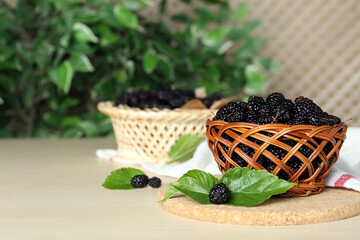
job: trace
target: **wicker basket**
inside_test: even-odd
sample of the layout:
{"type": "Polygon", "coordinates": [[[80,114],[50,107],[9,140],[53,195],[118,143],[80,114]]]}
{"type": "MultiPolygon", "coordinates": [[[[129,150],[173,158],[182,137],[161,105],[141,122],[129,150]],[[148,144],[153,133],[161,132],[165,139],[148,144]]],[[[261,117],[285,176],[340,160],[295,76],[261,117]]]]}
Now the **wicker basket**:
{"type": "Polygon", "coordinates": [[[212,110],[206,109],[199,110],[197,109],[176,109],[172,110],[166,109],[162,110],[154,109],[147,109],[143,110],[136,108],[132,108],[122,105],[116,107],[110,102],[99,102],[98,107],[99,111],[111,117],[112,122],[118,148],[118,156],[127,160],[139,160],[153,164],[164,164],[169,160],[168,153],[173,145],[180,136],[189,134],[205,136],[206,130],[205,121],[213,116],[212,110]]]}
{"type": "Polygon", "coordinates": [[[228,169],[239,166],[234,157],[241,158],[241,161],[245,162],[250,169],[265,169],[257,161],[262,158],[272,161],[273,166],[272,173],[276,175],[285,174],[289,177],[288,181],[298,183],[293,187],[287,192],[281,195],[285,197],[294,196],[307,196],[319,193],[325,186],[325,178],[333,165],[338,159],[340,150],[344,141],[347,128],[347,124],[343,123],[333,127],[329,126],[295,125],[277,124],[269,124],[261,125],[241,122],[231,123],[220,121],[212,121],[208,120],[206,124],[207,130],[208,145],[214,156],[219,168],[222,173],[226,172],[228,169]],[[304,163],[295,173],[286,163],[293,157],[304,163]],[[287,154],[281,159],[277,158],[271,151],[267,150],[270,146],[280,148],[286,150],[287,154]],[[311,154],[307,159],[299,150],[301,146],[306,146],[312,150],[311,154]],[[252,156],[248,156],[241,148],[244,149],[244,145],[254,150],[252,156]],[[285,140],[292,140],[293,146],[288,145],[285,140]]]}

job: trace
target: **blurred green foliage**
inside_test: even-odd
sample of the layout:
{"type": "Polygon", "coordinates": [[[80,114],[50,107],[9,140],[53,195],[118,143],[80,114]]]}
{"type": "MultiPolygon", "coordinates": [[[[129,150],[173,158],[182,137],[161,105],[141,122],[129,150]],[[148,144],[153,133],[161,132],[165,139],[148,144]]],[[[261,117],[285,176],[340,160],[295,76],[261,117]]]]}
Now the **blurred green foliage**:
{"type": "MultiPolygon", "coordinates": [[[[227,96],[236,94],[243,89],[248,94],[265,92],[268,80],[263,71],[277,71],[282,67],[269,57],[254,57],[266,40],[250,35],[263,24],[259,21],[245,21],[250,6],[244,3],[232,11],[226,1],[214,0],[202,0],[200,6],[195,8],[192,14],[184,13],[173,15],[171,19],[182,24],[178,30],[172,30],[161,21],[152,21],[140,15],[138,11],[152,4],[150,0],[124,0],[116,2],[108,0],[18,0],[16,6],[10,6],[5,1],[0,1],[0,137],[95,137],[112,135],[110,119],[96,110],[96,102],[103,100],[110,100],[127,91],[137,89],[153,89],[166,84],[175,88],[192,89],[203,85],[209,93],[218,91],[227,96]]],[[[162,0],[158,7],[160,15],[166,13],[167,1],[162,0]]],[[[192,0],[183,0],[184,4],[189,4],[192,0]]]]}

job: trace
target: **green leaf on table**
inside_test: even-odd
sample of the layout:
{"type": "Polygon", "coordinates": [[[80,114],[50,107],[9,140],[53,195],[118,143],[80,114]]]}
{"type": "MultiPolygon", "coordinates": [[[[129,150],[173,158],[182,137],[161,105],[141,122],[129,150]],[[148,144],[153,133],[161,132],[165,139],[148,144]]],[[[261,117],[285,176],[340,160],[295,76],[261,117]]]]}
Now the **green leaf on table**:
{"type": "Polygon", "coordinates": [[[75,53],[71,55],[70,62],[75,71],[86,72],[90,72],[94,71],[94,68],[89,59],[85,54],[79,53],[75,53]]]}
{"type": "Polygon", "coordinates": [[[136,15],[121,5],[116,5],[114,9],[114,14],[119,23],[120,23],[126,27],[132,29],[137,29],[139,28],[138,19],[136,15]]]}
{"type": "Polygon", "coordinates": [[[194,185],[195,188],[202,192],[207,192],[209,193],[211,189],[215,184],[219,183],[219,180],[216,178],[211,174],[197,169],[192,169],[194,170],[190,170],[181,177],[179,178],[178,183],[179,184],[184,185],[188,184],[190,185],[194,185]]]}
{"type": "Polygon", "coordinates": [[[198,146],[201,142],[205,140],[205,137],[203,137],[195,135],[183,135],[185,136],[181,136],[171,148],[169,154],[168,152],[169,160],[167,163],[168,164],[175,162],[184,162],[190,159],[193,155],[198,146]]]}
{"type": "Polygon", "coordinates": [[[225,204],[229,205],[246,206],[253,206],[262,203],[273,195],[281,194],[287,191],[296,184],[281,179],[265,170],[251,170],[245,167],[236,167],[238,168],[231,169],[224,173],[221,179],[219,180],[209,173],[199,170],[190,170],[179,179],[176,185],[170,185],[167,190],[165,197],[160,201],[165,201],[180,192],[194,200],[202,204],[210,204],[209,194],[214,185],[219,183],[223,183],[227,186],[231,193],[230,201],[225,204]]]}
{"type": "Polygon", "coordinates": [[[167,189],[167,190],[163,199],[158,202],[162,202],[167,200],[174,196],[178,193],[180,192],[180,191],[176,189],[176,187],[172,184],[170,184],[168,188],[167,189]]]}
{"type": "Polygon", "coordinates": [[[131,180],[134,176],[139,175],[145,174],[144,172],[138,169],[132,168],[121,168],[111,172],[111,173],[106,179],[102,186],[109,189],[134,189],[134,188],[131,184],[131,180]]]}
{"type": "Polygon", "coordinates": [[[191,170],[186,173],[178,180],[178,184],[173,186],[179,191],[194,200],[200,203],[205,204],[210,204],[209,195],[210,191],[213,186],[219,182],[219,180],[209,173],[200,170],[191,170]]]}
{"type": "Polygon", "coordinates": [[[257,66],[253,65],[247,65],[245,69],[245,75],[247,80],[245,86],[244,90],[247,94],[264,93],[265,93],[267,86],[268,82],[268,78],[262,75],[259,68],[257,66]]]}
{"type": "Polygon", "coordinates": [[[248,206],[252,206],[257,205],[263,202],[269,198],[273,195],[284,193],[296,184],[280,179],[275,175],[270,173],[265,170],[251,170],[245,167],[238,167],[229,170],[225,172],[220,181],[224,183],[229,189],[231,193],[231,200],[226,204],[233,205],[248,206]]]}
{"type": "Polygon", "coordinates": [[[80,42],[91,42],[96,43],[98,42],[98,38],[88,26],[82,23],[76,22],[73,27],[74,34],[74,38],[80,42]]]}
{"type": "Polygon", "coordinates": [[[145,53],[143,57],[143,68],[146,73],[152,73],[155,69],[157,66],[158,62],[158,58],[156,54],[153,50],[149,49],[145,52],[145,53]]]}
{"type": "Polygon", "coordinates": [[[214,28],[211,30],[206,34],[205,35],[202,40],[205,46],[211,46],[219,43],[224,40],[224,39],[228,34],[230,32],[231,28],[230,26],[222,26],[214,28]]]}
{"type": "Polygon", "coordinates": [[[249,3],[243,3],[239,5],[235,10],[233,14],[233,18],[236,20],[240,20],[244,19],[247,15],[249,11],[249,3]]]}
{"type": "Polygon", "coordinates": [[[66,94],[69,92],[72,80],[74,74],[74,70],[70,62],[71,61],[66,60],[57,68],[57,72],[56,83],[59,88],[66,94]]]}
{"type": "Polygon", "coordinates": [[[274,72],[282,70],[282,66],[276,61],[268,57],[257,57],[255,60],[255,64],[262,69],[267,71],[274,72]]]}

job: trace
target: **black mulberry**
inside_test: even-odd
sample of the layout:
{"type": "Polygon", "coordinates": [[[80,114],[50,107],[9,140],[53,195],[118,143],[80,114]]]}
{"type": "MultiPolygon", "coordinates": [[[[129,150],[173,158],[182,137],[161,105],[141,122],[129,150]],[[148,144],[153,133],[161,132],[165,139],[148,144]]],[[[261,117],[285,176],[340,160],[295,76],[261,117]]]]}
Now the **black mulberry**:
{"type": "Polygon", "coordinates": [[[132,178],[131,181],[131,185],[136,188],[143,188],[147,185],[149,180],[148,176],[147,176],[143,174],[139,175],[137,175],[132,178]]]}
{"type": "Polygon", "coordinates": [[[220,183],[213,186],[209,194],[209,199],[211,203],[216,204],[221,204],[226,203],[230,200],[231,196],[231,192],[230,191],[224,183],[220,183]]]}
{"type": "Polygon", "coordinates": [[[161,185],[161,179],[160,179],[157,177],[153,177],[151,178],[150,178],[148,182],[149,186],[151,186],[153,188],[159,188],[161,185]]]}

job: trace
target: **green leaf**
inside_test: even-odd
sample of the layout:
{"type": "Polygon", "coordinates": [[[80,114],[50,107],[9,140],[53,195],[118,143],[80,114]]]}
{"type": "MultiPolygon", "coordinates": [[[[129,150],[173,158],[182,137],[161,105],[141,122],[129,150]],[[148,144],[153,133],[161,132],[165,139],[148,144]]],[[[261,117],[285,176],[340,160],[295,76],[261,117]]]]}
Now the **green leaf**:
{"type": "Polygon", "coordinates": [[[180,192],[180,191],[176,189],[176,187],[172,184],[171,183],[167,189],[166,193],[163,199],[158,202],[163,202],[169,199],[174,196],[178,193],[180,192]]]}
{"type": "Polygon", "coordinates": [[[74,70],[70,62],[71,61],[66,60],[57,68],[55,77],[55,82],[58,87],[59,88],[66,94],[69,92],[71,84],[72,79],[74,75],[74,70]]]}
{"type": "Polygon", "coordinates": [[[134,61],[130,60],[128,60],[125,65],[128,71],[129,76],[132,78],[134,76],[135,70],[135,66],[134,61]]]}
{"type": "Polygon", "coordinates": [[[265,42],[265,40],[261,38],[248,38],[238,49],[236,55],[240,58],[249,58],[253,56],[254,54],[258,52],[265,42]]]}
{"type": "Polygon", "coordinates": [[[171,16],[171,20],[178,22],[185,23],[187,23],[191,21],[191,20],[188,15],[184,14],[176,14],[171,16]]]}
{"type": "Polygon", "coordinates": [[[111,172],[111,173],[106,179],[102,186],[109,189],[134,189],[134,188],[131,184],[131,180],[134,176],[139,175],[145,174],[144,172],[138,169],[132,168],[121,168],[111,172]]]}
{"type": "Polygon", "coordinates": [[[258,205],[274,195],[283,193],[290,189],[293,186],[297,184],[291,183],[281,179],[265,170],[251,170],[245,167],[244,168],[238,167],[229,170],[225,172],[220,181],[227,185],[231,193],[231,199],[227,204],[231,205],[250,206],[258,205]]]}
{"type": "Polygon", "coordinates": [[[162,0],[159,5],[159,9],[161,14],[162,14],[166,11],[167,7],[167,0],[162,0]]]}
{"type": "Polygon", "coordinates": [[[219,180],[209,173],[205,172],[201,170],[193,169],[195,170],[190,170],[181,177],[179,178],[178,183],[183,185],[191,183],[190,184],[190,185],[194,184],[199,186],[195,186],[195,188],[202,192],[206,193],[207,192],[209,193],[211,189],[215,184],[219,183],[219,180]]]}
{"type": "Polygon", "coordinates": [[[248,21],[244,22],[240,28],[240,29],[246,33],[248,33],[252,31],[254,31],[260,28],[263,24],[261,21],[257,20],[251,20],[253,21],[248,21]]]}
{"type": "Polygon", "coordinates": [[[113,32],[110,27],[104,24],[101,24],[96,27],[98,28],[96,28],[100,36],[100,45],[105,47],[115,43],[119,41],[119,37],[113,33],[113,32]]]}
{"type": "Polygon", "coordinates": [[[61,126],[64,127],[79,127],[81,125],[82,121],[79,117],[66,117],[61,120],[61,126]]]}
{"type": "Polygon", "coordinates": [[[114,14],[119,23],[120,23],[126,27],[132,29],[138,29],[139,27],[137,16],[121,5],[116,5],[114,9],[114,14]]]}
{"type": "Polygon", "coordinates": [[[169,154],[168,152],[169,159],[168,164],[175,162],[184,162],[190,159],[193,155],[199,144],[203,141],[204,141],[205,137],[203,137],[195,135],[183,135],[185,136],[181,136],[171,148],[169,154]]]}
{"type": "Polygon", "coordinates": [[[75,53],[71,55],[70,62],[72,66],[75,71],[86,72],[90,72],[94,71],[94,68],[89,59],[85,54],[79,53],[75,53]]]}
{"type": "Polygon", "coordinates": [[[178,184],[174,186],[177,190],[196,201],[203,204],[210,204],[209,195],[210,191],[213,186],[219,182],[219,180],[209,173],[200,170],[191,170],[186,173],[178,180],[178,184]]]}
{"type": "Polygon", "coordinates": [[[228,4],[222,4],[222,5],[219,10],[217,14],[217,22],[221,23],[226,22],[228,21],[230,14],[230,9],[228,4]]]}
{"type": "Polygon", "coordinates": [[[67,97],[62,101],[61,102],[58,108],[58,110],[61,112],[65,112],[70,109],[70,108],[75,106],[78,105],[80,100],[75,98],[67,97]]]}
{"type": "Polygon", "coordinates": [[[146,7],[153,4],[152,3],[152,2],[144,0],[122,0],[121,2],[126,9],[131,10],[139,10],[146,7]]]}
{"type": "Polygon", "coordinates": [[[69,128],[71,129],[67,129],[62,132],[59,133],[59,137],[64,138],[80,138],[82,136],[82,132],[77,128],[69,128]]]}
{"type": "Polygon", "coordinates": [[[80,126],[79,126],[85,134],[86,137],[97,137],[99,134],[99,132],[97,127],[95,123],[91,121],[85,121],[81,122],[80,126]]]}
{"type": "Polygon", "coordinates": [[[73,27],[74,34],[74,38],[80,42],[90,42],[97,43],[98,41],[98,39],[90,28],[86,25],[82,23],[76,22],[73,27]]]}
{"type": "Polygon", "coordinates": [[[247,15],[249,11],[250,5],[249,7],[249,3],[243,3],[239,5],[236,9],[233,14],[233,18],[236,20],[240,20],[244,19],[247,15]]]}
{"type": "Polygon", "coordinates": [[[262,69],[268,71],[273,72],[280,71],[282,68],[282,66],[276,61],[268,57],[259,57],[255,59],[255,64],[262,69]]]}
{"type": "Polygon", "coordinates": [[[178,191],[189,197],[195,201],[200,203],[203,204],[211,204],[210,200],[209,199],[209,191],[208,193],[200,192],[197,190],[197,186],[199,186],[195,184],[191,186],[189,185],[183,185],[179,184],[175,186],[174,186],[178,191]]]}
{"type": "Polygon", "coordinates": [[[245,92],[248,94],[265,93],[267,86],[268,82],[268,78],[262,75],[259,68],[257,66],[253,65],[247,65],[245,69],[245,74],[247,81],[245,87],[245,92]]]}
{"type": "Polygon", "coordinates": [[[146,73],[152,73],[155,69],[157,66],[158,62],[158,58],[156,54],[152,49],[148,49],[145,53],[143,57],[143,68],[146,73]]]}
{"type": "Polygon", "coordinates": [[[118,83],[122,84],[127,82],[128,80],[126,71],[125,71],[122,69],[115,72],[115,77],[118,83]]]}
{"type": "Polygon", "coordinates": [[[161,57],[159,60],[159,64],[160,68],[162,71],[164,75],[167,79],[171,80],[175,78],[174,65],[168,60],[164,57],[161,57]]]}
{"type": "Polygon", "coordinates": [[[216,20],[216,17],[213,11],[212,12],[209,8],[205,7],[198,7],[194,9],[194,11],[202,20],[209,21],[216,20]]]}
{"type": "Polygon", "coordinates": [[[210,46],[214,45],[222,41],[227,35],[230,32],[231,28],[230,26],[219,26],[221,27],[217,27],[211,30],[204,36],[202,40],[205,46],[210,46]]]}
{"type": "Polygon", "coordinates": [[[47,125],[51,127],[55,127],[59,126],[59,125],[61,121],[61,116],[58,112],[54,111],[50,111],[46,113],[42,116],[42,117],[44,121],[47,125]]]}
{"type": "Polygon", "coordinates": [[[157,38],[153,40],[153,43],[155,47],[158,51],[159,52],[171,58],[172,58],[173,62],[175,63],[181,59],[181,57],[179,53],[173,48],[162,40],[157,38]]]}

